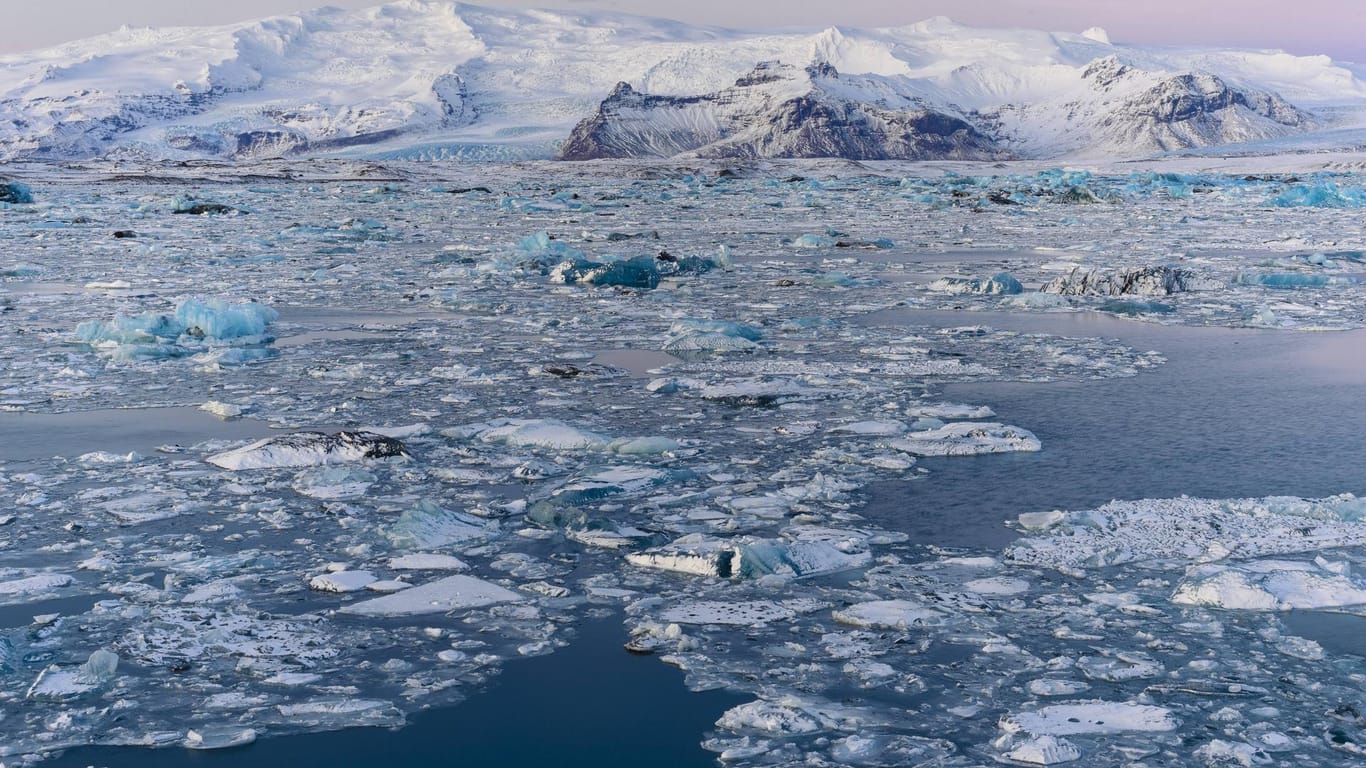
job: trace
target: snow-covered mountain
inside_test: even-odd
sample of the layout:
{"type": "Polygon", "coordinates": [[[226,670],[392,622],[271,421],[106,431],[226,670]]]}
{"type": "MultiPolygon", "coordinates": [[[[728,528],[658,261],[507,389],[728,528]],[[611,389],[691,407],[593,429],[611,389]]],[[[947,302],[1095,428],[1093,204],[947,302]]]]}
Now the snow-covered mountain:
{"type": "Polygon", "coordinates": [[[129,29],[45,50],[0,57],[0,159],[113,157],[242,159],[337,153],[378,157],[499,159],[645,156],[927,158],[1145,156],[1171,150],[1312,134],[1340,137],[1366,113],[1366,87],[1349,65],[1272,51],[1147,48],[1111,44],[1100,29],[1074,34],[969,28],[941,18],[899,28],[754,34],[616,14],[497,10],[436,0],[402,0],[358,12],[331,8],[229,26],[207,28],[129,29]]]}

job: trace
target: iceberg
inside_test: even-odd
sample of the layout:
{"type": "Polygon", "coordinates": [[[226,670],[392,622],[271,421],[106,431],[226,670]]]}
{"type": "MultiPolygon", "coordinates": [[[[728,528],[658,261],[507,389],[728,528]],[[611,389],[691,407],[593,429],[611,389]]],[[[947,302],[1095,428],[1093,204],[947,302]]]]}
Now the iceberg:
{"type": "Polygon", "coordinates": [[[111,321],[86,321],[77,325],[75,337],[113,360],[122,362],[155,360],[205,354],[216,355],[215,363],[242,364],[274,355],[268,346],[273,340],[265,331],[279,316],[275,309],[252,302],[233,304],[217,299],[205,301],[188,299],[179,303],[172,314],[150,312],[134,316],[116,315],[111,321]]]}
{"type": "Polygon", "coordinates": [[[1152,266],[1141,268],[1111,272],[1097,270],[1083,271],[1081,267],[1076,267],[1066,275],[1054,278],[1040,288],[1040,292],[1063,295],[1098,295],[1105,296],[1134,295],[1162,296],[1193,291],[1214,290],[1224,287],[1218,281],[1202,277],[1189,269],[1167,266],[1152,266]]]}
{"type": "Polygon", "coordinates": [[[34,200],[30,186],[16,182],[0,181],[0,204],[32,204],[34,200]]]}
{"type": "Polygon", "coordinates": [[[988,295],[1015,295],[1023,293],[1024,287],[1010,272],[1001,272],[988,279],[948,277],[938,279],[929,285],[929,289],[933,291],[955,294],[988,295]]]}
{"type": "Polygon", "coordinates": [[[551,283],[623,287],[628,288],[651,289],[658,287],[662,276],[653,259],[641,256],[618,261],[598,262],[580,258],[563,261],[552,269],[549,276],[551,283]]]}
{"type": "Polygon", "coordinates": [[[375,433],[360,431],[344,431],[333,434],[309,431],[302,431],[285,435],[263,439],[243,447],[209,456],[205,461],[216,466],[233,471],[260,469],[308,467],[361,461],[372,459],[407,458],[409,454],[401,441],[375,433]]]}

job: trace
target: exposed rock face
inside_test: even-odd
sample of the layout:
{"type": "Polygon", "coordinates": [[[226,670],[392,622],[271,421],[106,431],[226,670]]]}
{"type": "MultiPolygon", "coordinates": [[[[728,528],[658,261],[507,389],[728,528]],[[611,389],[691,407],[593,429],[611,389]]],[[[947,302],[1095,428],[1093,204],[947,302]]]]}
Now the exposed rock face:
{"type": "MultiPolygon", "coordinates": [[[[1312,118],[1274,93],[1234,88],[1217,76],[1206,74],[1183,74],[1165,80],[1120,104],[1099,122],[1100,134],[1112,142],[1133,144],[1163,150],[1185,149],[1284,136],[1303,131],[1313,123],[1312,118]]],[[[1117,78],[1127,75],[1121,68],[1117,78]]]]}
{"type": "Polygon", "coordinates": [[[682,97],[656,96],[635,91],[628,83],[619,83],[593,116],[579,123],[559,153],[560,160],[689,156],[712,158],[805,158],[836,157],[856,160],[991,159],[1004,155],[994,142],[960,117],[906,103],[898,109],[847,97],[869,85],[857,79],[843,88],[834,87],[841,76],[829,64],[817,64],[801,69],[775,62],[766,62],[725,90],[712,94],[682,97]]]}
{"type": "Polygon", "coordinates": [[[1219,288],[1220,284],[1213,280],[1201,277],[1192,271],[1168,266],[1153,266],[1120,272],[1104,273],[1097,270],[1084,271],[1079,268],[1073,269],[1069,274],[1055,278],[1040,288],[1041,292],[1065,295],[1137,295],[1154,296],[1219,288]]]}

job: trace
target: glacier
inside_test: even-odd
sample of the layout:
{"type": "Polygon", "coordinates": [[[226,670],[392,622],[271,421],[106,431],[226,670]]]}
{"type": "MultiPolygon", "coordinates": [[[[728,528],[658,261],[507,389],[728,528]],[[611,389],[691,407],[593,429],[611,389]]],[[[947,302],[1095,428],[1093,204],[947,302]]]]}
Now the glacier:
{"type": "MultiPolygon", "coordinates": [[[[16,118],[0,128],[0,158],[48,161],[98,158],[250,161],[283,157],[364,157],[387,160],[522,161],[555,157],[844,157],[852,159],[964,159],[1152,156],[1199,148],[1300,141],[1319,148],[1356,146],[1366,89],[1351,66],[1320,56],[1293,56],[1279,51],[1144,47],[1112,43],[1105,35],[971,28],[941,17],[893,28],[803,30],[782,32],[726,30],[614,13],[506,10],[435,0],[402,0],[355,10],[327,8],[214,28],[130,28],[52,48],[0,57],[0,108],[16,118]]],[[[216,201],[201,212],[249,210],[216,201]]],[[[457,189],[488,188],[479,181],[457,189]]]]}

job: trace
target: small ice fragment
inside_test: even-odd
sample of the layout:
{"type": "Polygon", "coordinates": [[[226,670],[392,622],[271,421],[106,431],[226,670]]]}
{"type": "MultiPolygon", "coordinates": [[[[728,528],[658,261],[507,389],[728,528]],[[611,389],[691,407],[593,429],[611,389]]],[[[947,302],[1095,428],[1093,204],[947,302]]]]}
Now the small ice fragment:
{"type": "Polygon", "coordinates": [[[115,677],[119,662],[118,654],[102,649],[98,649],[91,654],[86,662],[80,669],[80,676],[83,681],[93,685],[103,684],[110,681],[115,677]]]}
{"type": "Polygon", "coordinates": [[[1002,755],[1005,759],[1023,764],[1049,766],[1080,759],[1082,753],[1076,746],[1064,739],[1060,739],[1053,735],[1042,735],[1027,740],[1002,755]]]}
{"type": "Polygon", "coordinates": [[[255,742],[257,734],[254,729],[247,727],[221,726],[209,726],[189,730],[183,743],[186,748],[200,750],[221,749],[247,745],[255,742]]]}
{"type": "Polygon", "coordinates": [[[324,574],[313,577],[309,583],[310,588],[319,591],[345,593],[360,591],[375,583],[377,579],[373,573],[367,571],[359,570],[357,571],[342,571],[324,574]]]}
{"type": "Polygon", "coordinates": [[[200,405],[199,408],[224,420],[234,419],[242,415],[243,409],[239,406],[215,400],[210,400],[200,405]]]}
{"type": "Polygon", "coordinates": [[[1058,509],[1053,511],[1041,512],[1021,513],[1017,519],[1022,528],[1029,531],[1042,531],[1047,530],[1066,520],[1066,514],[1058,509]]]}

